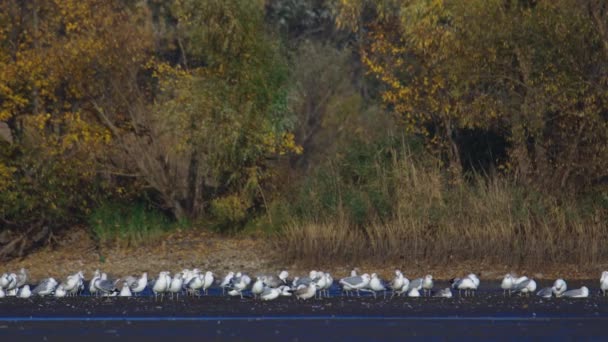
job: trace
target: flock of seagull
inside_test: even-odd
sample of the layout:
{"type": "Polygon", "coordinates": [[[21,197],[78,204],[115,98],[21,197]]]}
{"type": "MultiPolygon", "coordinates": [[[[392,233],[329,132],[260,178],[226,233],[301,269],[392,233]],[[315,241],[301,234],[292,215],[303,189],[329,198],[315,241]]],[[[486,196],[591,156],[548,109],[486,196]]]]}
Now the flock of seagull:
{"type": "MultiPolygon", "coordinates": [[[[254,280],[248,274],[229,272],[224,278],[219,278],[211,271],[203,272],[198,269],[185,269],[172,275],[164,270],[154,279],[148,279],[148,274],[144,273],[139,277],[129,276],[113,280],[109,279],[106,273],[96,270],[92,278],[87,282],[82,271],[69,275],[61,284],[52,277],[44,279],[31,289],[28,283],[28,272],[22,268],[18,273],[4,273],[0,278],[0,298],[11,296],[22,298],[28,298],[32,296],[45,296],[64,297],[84,295],[87,291],[92,296],[113,296],[128,297],[141,295],[148,288],[157,299],[163,300],[165,295],[179,298],[180,294],[195,296],[207,295],[209,290],[214,284],[219,286],[223,294],[243,297],[245,291],[249,291],[256,299],[268,301],[287,296],[294,296],[301,301],[317,297],[329,297],[334,280],[331,273],[313,270],[308,275],[289,279],[288,271],[282,271],[276,275],[259,275],[254,280]]],[[[385,282],[376,273],[359,275],[357,269],[353,269],[350,276],[337,280],[345,296],[359,296],[361,292],[371,292],[375,297],[382,292],[385,298],[388,290],[392,296],[405,296],[412,297],[429,296],[451,298],[456,290],[460,296],[475,296],[481,280],[473,273],[461,278],[450,279],[450,286],[433,292],[434,286],[433,277],[429,275],[409,281],[398,269],[390,282],[385,282]]],[[[552,286],[537,290],[536,280],[525,276],[519,277],[512,274],[505,274],[500,286],[503,290],[503,296],[518,294],[524,296],[536,295],[545,298],[557,297],[584,298],[589,297],[589,289],[584,286],[580,288],[568,290],[566,282],[561,278],[556,280],[552,286]]],[[[608,295],[608,271],[603,271],[600,280],[600,289],[603,296],[608,295]]]]}

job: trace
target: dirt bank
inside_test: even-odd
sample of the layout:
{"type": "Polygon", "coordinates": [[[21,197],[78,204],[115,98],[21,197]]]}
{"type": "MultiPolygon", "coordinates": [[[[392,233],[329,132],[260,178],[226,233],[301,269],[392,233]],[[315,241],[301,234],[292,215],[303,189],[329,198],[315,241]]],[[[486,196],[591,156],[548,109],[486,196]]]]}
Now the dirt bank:
{"type": "Polygon", "coordinates": [[[203,270],[211,270],[221,275],[231,270],[241,270],[251,274],[273,272],[283,269],[289,270],[292,275],[306,273],[313,268],[329,271],[338,277],[348,274],[352,268],[356,267],[365,272],[376,272],[386,278],[390,278],[395,268],[399,268],[409,277],[416,277],[429,273],[438,279],[448,279],[465,273],[474,272],[481,275],[482,279],[498,279],[508,272],[515,272],[532,276],[538,279],[553,279],[560,277],[571,279],[598,279],[601,271],[608,268],[608,263],[593,265],[581,265],[562,263],[553,263],[539,266],[490,264],[483,261],[466,261],[462,262],[441,260],[393,261],[370,260],[360,263],[345,265],[336,265],[329,260],[319,265],[310,265],[304,261],[292,262],[283,260],[281,251],[265,239],[248,236],[227,237],[201,230],[178,230],[153,243],[138,247],[96,246],[87,230],[83,228],[76,228],[69,231],[66,236],[59,236],[55,245],[40,249],[21,259],[15,259],[3,264],[0,272],[14,271],[24,267],[29,270],[31,278],[34,282],[44,277],[52,276],[61,278],[78,270],[84,270],[89,278],[94,269],[100,269],[115,277],[147,271],[154,275],[161,270],[177,271],[186,268],[198,267],[203,270]]]}

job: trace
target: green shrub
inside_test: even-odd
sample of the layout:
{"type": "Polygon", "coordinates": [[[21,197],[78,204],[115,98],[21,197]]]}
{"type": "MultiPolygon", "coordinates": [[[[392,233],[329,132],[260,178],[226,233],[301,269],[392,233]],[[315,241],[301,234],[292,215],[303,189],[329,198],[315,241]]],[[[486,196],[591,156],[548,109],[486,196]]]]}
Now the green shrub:
{"type": "Polygon", "coordinates": [[[115,243],[119,245],[130,246],[134,246],[155,241],[168,231],[178,226],[178,223],[171,219],[163,213],[149,207],[144,203],[124,204],[126,203],[104,203],[93,211],[88,220],[90,226],[92,231],[102,244],[115,243]]]}

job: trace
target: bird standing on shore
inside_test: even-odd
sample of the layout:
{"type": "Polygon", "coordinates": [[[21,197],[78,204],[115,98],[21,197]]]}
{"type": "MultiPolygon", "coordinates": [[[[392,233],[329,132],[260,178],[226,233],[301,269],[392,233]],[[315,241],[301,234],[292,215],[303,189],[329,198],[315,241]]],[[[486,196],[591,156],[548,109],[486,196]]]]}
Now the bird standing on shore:
{"type": "Polygon", "coordinates": [[[211,271],[207,271],[204,276],[203,281],[203,285],[202,287],[205,295],[208,295],[208,290],[213,284],[215,280],[214,274],[211,271]]]}
{"type": "Polygon", "coordinates": [[[147,272],[143,272],[141,277],[137,279],[129,285],[131,292],[136,296],[142,292],[144,291],[147,286],[148,280],[148,276],[147,272]]]}
{"type": "Polygon", "coordinates": [[[222,289],[222,293],[225,294],[226,290],[231,284],[232,280],[234,276],[234,272],[230,271],[224,278],[220,285],[220,286],[222,289]]]}
{"type": "Polygon", "coordinates": [[[183,281],[184,281],[183,277],[181,272],[179,272],[174,275],[172,280],[170,282],[168,290],[171,294],[171,299],[173,299],[174,294],[176,295],[177,299],[179,299],[179,295],[182,290],[183,281]]]}
{"type": "Polygon", "coordinates": [[[521,277],[523,278],[527,278],[523,280],[518,282],[517,281],[513,288],[513,292],[528,296],[536,290],[537,285],[534,279],[530,279],[526,277],[521,277]]]}
{"type": "Polygon", "coordinates": [[[66,297],[67,293],[63,286],[62,285],[58,285],[55,290],[54,295],[56,298],[61,298],[66,297]]]}
{"type": "Polygon", "coordinates": [[[316,292],[316,286],[315,284],[311,282],[308,286],[302,285],[295,291],[296,298],[303,300],[306,300],[311,298],[315,296],[316,292]]]}
{"type": "Polygon", "coordinates": [[[165,271],[161,271],[158,277],[154,282],[152,286],[152,290],[155,296],[155,300],[157,299],[160,294],[161,298],[161,302],[164,298],[164,294],[168,289],[170,285],[170,278],[168,275],[169,272],[165,271]]]}
{"type": "Polygon", "coordinates": [[[389,285],[392,291],[392,297],[396,295],[400,295],[401,294],[396,291],[401,291],[402,288],[404,283],[404,277],[401,271],[399,270],[395,270],[395,276],[392,280],[389,285]]]}
{"type": "Polygon", "coordinates": [[[467,276],[468,277],[460,278],[455,278],[451,280],[452,284],[452,288],[458,290],[460,296],[462,297],[462,291],[464,291],[464,296],[469,296],[477,287],[476,283],[475,282],[471,277],[467,276]]]}
{"type": "Polygon", "coordinates": [[[373,293],[375,299],[377,295],[377,292],[383,291],[384,295],[384,298],[386,298],[386,288],[382,281],[378,276],[376,273],[373,273],[370,280],[369,286],[373,293]]]}
{"type": "Polygon", "coordinates": [[[129,285],[126,280],[125,282],[124,280],[122,288],[119,295],[121,297],[131,297],[132,295],[132,293],[129,285]]]}
{"type": "Polygon", "coordinates": [[[603,271],[601,275],[600,282],[600,289],[601,291],[603,296],[606,296],[608,291],[608,271],[603,271]]]}
{"type": "Polygon", "coordinates": [[[358,296],[360,295],[359,292],[362,289],[366,288],[369,284],[370,280],[371,280],[369,275],[366,273],[360,276],[353,276],[345,278],[342,278],[339,282],[342,286],[344,292],[349,293],[352,291],[356,291],[358,296]]]}
{"type": "Polygon", "coordinates": [[[26,284],[20,289],[17,296],[20,298],[28,298],[32,295],[31,294],[30,286],[26,284]]]}
{"type": "Polygon", "coordinates": [[[22,286],[26,285],[28,278],[27,271],[23,268],[21,268],[19,272],[16,276],[16,287],[19,288],[24,287],[22,286]]]}
{"type": "Polygon", "coordinates": [[[265,276],[264,278],[264,282],[267,286],[272,288],[276,288],[283,285],[287,285],[287,279],[289,275],[290,274],[286,271],[282,271],[277,275],[273,275],[265,276]]]}
{"type": "Polygon", "coordinates": [[[553,286],[552,289],[553,294],[557,297],[561,297],[567,289],[567,283],[562,279],[560,278],[555,281],[553,286]]]}
{"type": "Polygon", "coordinates": [[[256,298],[263,293],[265,289],[265,285],[263,280],[263,276],[259,277],[257,277],[256,280],[252,286],[251,291],[252,295],[253,293],[254,298],[256,298]]]}
{"type": "Polygon", "coordinates": [[[52,278],[47,278],[43,280],[32,290],[32,294],[34,295],[43,296],[52,295],[55,290],[55,289],[58,285],[57,281],[54,278],[50,277],[52,278]]]}

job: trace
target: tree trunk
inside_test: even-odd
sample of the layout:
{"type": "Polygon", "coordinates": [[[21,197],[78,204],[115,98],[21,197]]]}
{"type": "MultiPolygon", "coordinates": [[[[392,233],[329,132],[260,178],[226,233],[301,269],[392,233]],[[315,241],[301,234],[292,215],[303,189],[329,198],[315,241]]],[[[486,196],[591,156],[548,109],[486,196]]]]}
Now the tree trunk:
{"type": "Polygon", "coordinates": [[[460,155],[459,148],[455,140],[452,120],[448,117],[443,118],[443,123],[445,131],[445,136],[444,138],[447,144],[447,153],[449,165],[448,164],[448,169],[454,183],[459,183],[462,179],[462,165],[460,155]]]}

